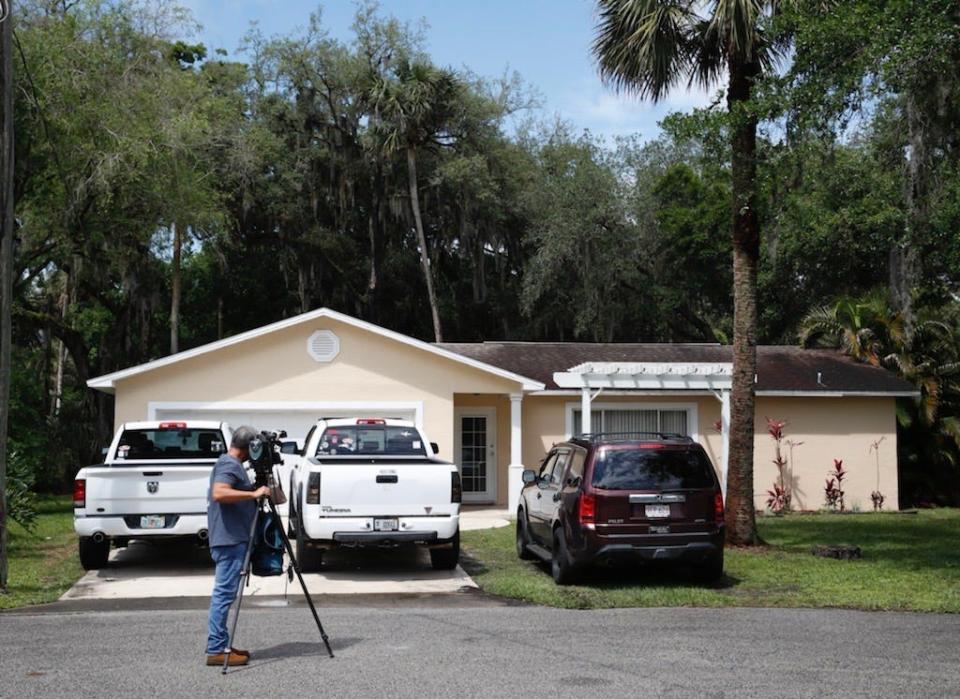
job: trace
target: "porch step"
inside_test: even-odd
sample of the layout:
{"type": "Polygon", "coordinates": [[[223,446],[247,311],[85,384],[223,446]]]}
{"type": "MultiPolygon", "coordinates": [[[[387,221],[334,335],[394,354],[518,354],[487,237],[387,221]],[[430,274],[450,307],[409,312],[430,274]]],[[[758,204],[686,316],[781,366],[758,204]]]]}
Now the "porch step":
{"type": "Polygon", "coordinates": [[[552,553],[540,545],[531,543],[527,545],[527,550],[547,562],[552,560],[552,553]]]}

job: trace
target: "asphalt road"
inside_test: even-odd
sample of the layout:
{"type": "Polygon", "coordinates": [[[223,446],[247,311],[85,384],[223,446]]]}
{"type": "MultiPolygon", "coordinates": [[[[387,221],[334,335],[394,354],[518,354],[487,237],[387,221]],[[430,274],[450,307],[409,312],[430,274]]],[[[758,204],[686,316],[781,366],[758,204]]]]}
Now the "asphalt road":
{"type": "Polygon", "coordinates": [[[252,696],[329,697],[664,696],[728,697],[767,696],[960,696],[960,616],[854,612],[830,610],[674,609],[575,611],[492,604],[466,596],[451,603],[422,598],[411,602],[323,608],[322,616],[338,657],[329,660],[316,641],[318,634],[306,607],[245,608],[237,645],[253,650],[254,662],[225,676],[201,663],[206,618],[202,609],[169,609],[1,614],[0,619],[0,697],[252,696]]]}

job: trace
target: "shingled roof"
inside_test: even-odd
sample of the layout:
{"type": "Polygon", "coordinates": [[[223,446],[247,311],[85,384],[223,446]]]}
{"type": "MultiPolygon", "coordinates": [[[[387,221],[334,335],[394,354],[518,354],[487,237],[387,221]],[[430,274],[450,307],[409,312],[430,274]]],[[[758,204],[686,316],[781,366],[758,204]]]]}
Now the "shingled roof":
{"type": "MultiPolygon", "coordinates": [[[[462,355],[544,383],[547,390],[559,390],[552,375],[586,362],[694,362],[715,363],[732,361],[732,347],[716,344],[583,343],[524,342],[485,342],[481,343],[439,343],[440,347],[462,355]]],[[[885,369],[857,362],[838,350],[822,349],[805,349],[794,346],[758,346],[757,391],[761,393],[785,393],[798,392],[872,394],[902,396],[912,395],[916,392],[913,386],[885,369]]]]}

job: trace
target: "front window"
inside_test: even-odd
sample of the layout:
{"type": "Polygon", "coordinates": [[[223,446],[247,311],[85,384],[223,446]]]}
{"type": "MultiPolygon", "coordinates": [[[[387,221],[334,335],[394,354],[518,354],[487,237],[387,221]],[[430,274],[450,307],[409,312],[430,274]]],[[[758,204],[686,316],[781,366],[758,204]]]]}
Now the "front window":
{"type": "MultiPolygon", "coordinates": [[[[687,409],[603,408],[591,411],[591,432],[620,433],[670,433],[689,436],[688,413],[687,409]]],[[[580,409],[573,409],[573,435],[582,434],[582,417],[580,409]]]]}
{"type": "Polygon", "coordinates": [[[208,458],[216,459],[227,450],[222,434],[218,429],[204,428],[189,428],[177,427],[157,429],[138,429],[124,430],[119,441],[116,454],[117,460],[138,460],[208,458]]]}
{"type": "Polygon", "coordinates": [[[416,429],[408,427],[386,426],[349,426],[327,427],[321,436],[316,455],[361,456],[426,456],[426,451],[420,435],[416,429]]]}

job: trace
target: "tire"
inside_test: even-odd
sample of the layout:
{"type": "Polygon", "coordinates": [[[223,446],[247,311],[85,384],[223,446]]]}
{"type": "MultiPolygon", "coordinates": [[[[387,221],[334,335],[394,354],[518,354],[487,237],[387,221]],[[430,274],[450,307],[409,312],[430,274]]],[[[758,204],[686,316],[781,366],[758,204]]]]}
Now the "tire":
{"type": "Polygon", "coordinates": [[[436,570],[454,570],[458,564],[460,552],[460,534],[458,529],[453,538],[451,545],[438,548],[430,548],[430,554],[432,567],[436,570]]]}
{"type": "Polygon", "coordinates": [[[323,553],[322,550],[310,547],[306,545],[307,536],[298,514],[296,530],[296,540],[295,551],[301,573],[318,572],[322,564],[323,553]]]}
{"type": "Polygon", "coordinates": [[[718,582],[723,577],[724,559],[722,550],[719,554],[712,556],[693,568],[693,575],[695,580],[702,583],[711,584],[718,582]]]}
{"type": "Polygon", "coordinates": [[[529,551],[527,547],[529,543],[528,526],[525,514],[522,509],[518,509],[516,528],[516,550],[518,558],[522,560],[531,560],[535,558],[535,555],[529,551]]]}
{"type": "Polygon", "coordinates": [[[110,542],[108,538],[99,543],[95,542],[92,537],[81,537],[79,540],[79,556],[82,567],[87,571],[101,569],[107,567],[110,549],[110,542]]]}
{"type": "Polygon", "coordinates": [[[555,583],[558,585],[567,585],[572,583],[575,579],[576,570],[570,558],[565,539],[562,527],[558,526],[554,531],[551,564],[551,573],[555,583]]]}

